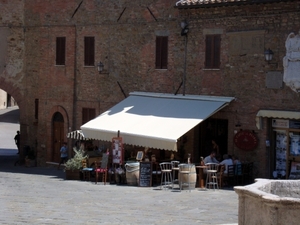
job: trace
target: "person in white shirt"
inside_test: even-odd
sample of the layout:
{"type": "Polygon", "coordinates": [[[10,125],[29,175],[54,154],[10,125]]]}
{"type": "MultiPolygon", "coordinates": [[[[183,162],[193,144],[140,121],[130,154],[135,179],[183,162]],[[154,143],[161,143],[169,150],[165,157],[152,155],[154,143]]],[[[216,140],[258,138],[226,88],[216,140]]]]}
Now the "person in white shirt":
{"type": "Polygon", "coordinates": [[[228,172],[228,167],[229,165],[233,165],[233,161],[230,155],[229,157],[227,154],[224,154],[223,157],[223,161],[219,163],[221,164],[219,165],[225,165],[224,175],[225,174],[229,173],[228,172]]]}

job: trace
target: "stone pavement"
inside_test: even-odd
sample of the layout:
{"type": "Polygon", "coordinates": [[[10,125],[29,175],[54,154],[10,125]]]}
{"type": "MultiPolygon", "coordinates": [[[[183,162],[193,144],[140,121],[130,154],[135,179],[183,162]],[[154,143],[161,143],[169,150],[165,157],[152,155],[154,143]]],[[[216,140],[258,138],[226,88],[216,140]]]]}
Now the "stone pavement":
{"type": "Polygon", "coordinates": [[[238,196],[232,189],[228,190],[207,190],[203,191],[198,189],[192,190],[191,192],[183,191],[160,190],[159,187],[140,187],[99,183],[97,184],[85,181],[74,181],[64,180],[64,171],[55,169],[57,167],[36,167],[28,168],[21,165],[14,166],[14,162],[18,159],[16,155],[2,154],[0,149],[0,224],[107,224],[111,225],[118,224],[178,224],[182,225],[189,224],[212,224],[217,225],[226,224],[228,225],[233,224],[237,225],[238,217],[238,196]]]}

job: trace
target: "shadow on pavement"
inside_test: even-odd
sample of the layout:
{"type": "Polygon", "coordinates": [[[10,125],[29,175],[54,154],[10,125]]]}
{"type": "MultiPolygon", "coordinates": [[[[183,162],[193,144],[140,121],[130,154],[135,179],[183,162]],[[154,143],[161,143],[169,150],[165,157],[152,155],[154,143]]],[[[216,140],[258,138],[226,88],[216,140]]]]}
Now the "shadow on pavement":
{"type": "Polygon", "coordinates": [[[61,179],[65,179],[65,174],[63,170],[64,169],[57,170],[57,167],[50,166],[48,167],[27,167],[23,164],[18,164],[19,157],[20,156],[15,153],[18,151],[14,151],[13,150],[11,154],[3,154],[3,150],[6,152],[8,151],[0,148],[0,174],[1,172],[10,173],[19,173],[36,175],[40,175],[51,176],[55,178],[61,179]]]}
{"type": "Polygon", "coordinates": [[[18,107],[16,106],[12,107],[6,109],[2,109],[0,113],[0,120],[1,122],[12,123],[17,123],[17,124],[19,123],[20,111],[18,107]]]}

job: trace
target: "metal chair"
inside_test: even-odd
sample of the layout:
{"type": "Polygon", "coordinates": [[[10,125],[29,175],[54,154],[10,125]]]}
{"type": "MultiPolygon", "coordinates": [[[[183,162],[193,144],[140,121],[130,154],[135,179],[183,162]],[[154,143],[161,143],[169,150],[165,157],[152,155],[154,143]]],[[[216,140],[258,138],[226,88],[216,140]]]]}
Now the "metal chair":
{"type": "Polygon", "coordinates": [[[164,186],[164,190],[165,189],[169,187],[173,184],[172,173],[172,166],[171,162],[164,162],[159,164],[161,169],[161,190],[164,186]]]}
{"type": "Polygon", "coordinates": [[[208,189],[212,187],[213,187],[214,191],[216,188],[219,189],[218,182],[218,175],[217,177],[218,167],[219,165],[215,163],[208,163],[206,164],[207,168],[206,173],[207,171],[206,184],[206,188],[208,189]]]}
{"type": "Polygon", "coordinates": [[[227,165],[227,169],[226,172],[228,173],[224,173],[224,182],[226,182],[228,186],[234,186],[235,184],[235,178],[236,180],[235,173],[235,165],[227,165]]]}
{"type": "Polygon", "coordinates": [[[172,167],[172,175],[173,179],[172,188],[173,190],[175,182],[179,184],[178,175],[179,177],[179,166],[180,162],[178,161],[171,161],[172,167]],[[177,179],[175,178],[176,176],[176,170],[177,172],[177,179]]]}

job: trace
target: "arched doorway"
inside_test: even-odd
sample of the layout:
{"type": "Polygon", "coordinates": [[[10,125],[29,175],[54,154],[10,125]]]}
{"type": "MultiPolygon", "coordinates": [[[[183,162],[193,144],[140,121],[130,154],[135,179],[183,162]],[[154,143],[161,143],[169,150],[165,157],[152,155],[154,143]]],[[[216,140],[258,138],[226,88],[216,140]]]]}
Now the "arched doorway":
{"type": "Polygon", "coordinates": [[[53,134],[52,135],[53,139],[52,141],[53,145],[52,157],[52,161],[57,162],[61,161],[60,160],[60,149],[62,145],[65,140],[64,125],[64,119],[62,114],[58,112],[56,112],[53,116],[52,123],[53,131],[52,129],[53,134]]]}

